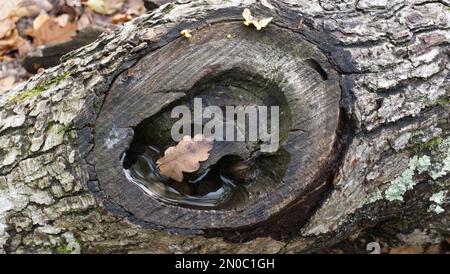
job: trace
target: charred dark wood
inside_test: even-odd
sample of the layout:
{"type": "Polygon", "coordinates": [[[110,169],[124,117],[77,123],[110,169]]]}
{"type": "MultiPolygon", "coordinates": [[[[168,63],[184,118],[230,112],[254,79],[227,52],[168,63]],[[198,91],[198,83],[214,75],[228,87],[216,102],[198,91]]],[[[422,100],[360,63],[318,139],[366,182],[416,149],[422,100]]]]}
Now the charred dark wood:
{"type": "Polygon", "coordinates": [[[144,4],[145,8],[149,11],[153,10],[163,5],[174,1],[170,0],[144,0],[144,4]]]}
{"type": "MultiPolygon", "coordinates": [[[[255,225],[270,218],[292,202],[308,195],[306,190],[315,188],[320,173],[328,166],[335,141],[338,124],[340,87],[337,75],[318,48],[298,35],[275,25],[260,32],[241,24],[241,10],[237,10],[224,21],[238,21],[202,27],[196,26],[195,36],[189,40],[180,38],[146,56],[130,69],[123,72],[114,82],[109,91],[96,122],[94,141],[97,145],[91,153],[100,187],[109,201],[122,206],[137,219],[151,226],[180,230],[231,229],[255,225]],[[281,112],[280,123],[283,147],[291,157],[286,167],[278,167],[276,158],[270,169],[282,168],[287,170],[279,182],[260,182],[258,177],[247,189],[250,197],[242,204],[233,206],[228,210],[196,210],[163,204],[140,190],[125,177],[121,163],[121,156],[130,145],[133,135],[133,129],[142,121],[156,115],[167,107],[194,96],[204,96],[208,105],[244,105],[259,104],[253,99],[228,99],[232,90],[222,91],[221,88],[238,87],[246,85],[240,92],[240,97],[246,97],[246,93],[269,93],[272,97],[277,96],[287,103],[280,106],[281,112]],[[304,60],[314,60],[327,70],[328,80],[324,81],[319,73],[308,65],[304,60]],[[195,87],[198,82],[209,82],[205,87],[195,87]],[[226,37],[233,34],[232,39],[226,37]]],[[[238,154],[245,160],[249,158],[252,151],[245,152],[245,148],[232,148],[228,145],[217,151],[213,150],[210,158],[215,159],[238,154]]],[[[170,136],[158,143],[170,141],[170,136]]],[[[150,132],[159,132],[154,126],[150,132]]]]}

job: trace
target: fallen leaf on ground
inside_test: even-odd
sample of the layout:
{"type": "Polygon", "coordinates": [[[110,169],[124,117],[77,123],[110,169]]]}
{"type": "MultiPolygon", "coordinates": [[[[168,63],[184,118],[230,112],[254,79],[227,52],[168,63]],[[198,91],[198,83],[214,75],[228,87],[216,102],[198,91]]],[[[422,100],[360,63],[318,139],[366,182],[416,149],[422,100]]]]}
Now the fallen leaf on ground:
{"type": "Polygon", "coordinates": [[[3,2],[0,11],[0,58],[3,58],[3,55],[9,50],[18,48],[21,45],[22,41],[17,32],[16,27],[16,22],[20,19],[15,13],[22,1],[12,1],[8,0],[3,2]]]}
{"type": "Polygon", "coordinates": [[[27,17],[35,17],[41,13],[41,11],[49,12],[50,11],[54,8],[52,3],[51,3],[47,0],[19,0],[16,2],[18,2],[15,8],[11,11],[10,16],[17,16],[18,18],[27,17]]]}
{"type": "Polygon", "coordinates": [[[438,254],[442,253],[442,251],[441,244],[433,244],[431,245],[430,245],[426,248],[425,253],[428,254],[438,254]]]}
{"type": "Polygon", "coordinates": [[[92,14],[93,12],[87,9],[83,12],[77,23],[77,29],[80,30],[85,28],[93,24],[94,22],[94,20],[92,14]]]}
{"type": "Polygon", "coordinates": [[[15,24],[18,19],[17,17],[11,16],[0,21],[0,39],[10,36],[12,32],[15,28],[15,24]]]}
{"type": "Polygon", "coordinates": [[[146,10],[144,5],[144,1],[142,0],[128,0],[126,4],[126,13],[132,15],[136,15],[138,16],[144,14],[146,10]]]}
{"type": "Polygon", "coordinates": [[[34,19],[33,28],[27,30],[27,34],[33,37],[33,45],[37,46],[56,42],[64,42],[69,40],[76,34],[77,26],[74,22],[65,22],[64,18],[60,19],[50,16],[44,12],[34,19]],[[61,26],[62,22],[66,25],[61,26]]]}
{"type": "Polygon", "coordinates": [[[15,77],[13,76],[8,76],[8,77],[1,79],[0,80],[0,94],[7,91],[12,89],[15,85],[15,77]]]}
{"type": "Polygon", "coordinates": [[[115,24],[119,24],[124,23],[130,21],[133,17],[131,15],[127,14],[118,14],[112,17],[112,23],[115,24]]]}
{"type": "Polygon", "coordinates": [[[161,175],[167,176],[179,182],[183,181],[183,172],[192,172],[197,171],[200,167],[199,162],[207,160],[209,156],[209,151],[213,148],[212,139],[211,139],[199,134],[192,138],[189,136],[184,136],[182,140],[175,146],[169,147],[165,152],[163,157],[156,162],[161,175]]]}
{"type": "Polygon", "coordinates": [[[0,20],[1,20],[5,19],[21,5],[22,0],[2,0],[0,11],[0,20]]]}
{"type": "Polygon", "coordinates": [[[29,43],[19,35],[17,30],[15,28],[10,35],[0,40],[0,59],[2,59],[4,54],[9,50],[18,49],[21,56],[27,52],[29,43]]]}
{"type": "MultiPolygon", "coordinates": [[[[47,12],[48,12],[54,8],[53,4],[48,0],[23,0],[24,4],[29,5],[34,5],[41,9],[47,12]]],[[[53,2],[55,2],[54,0],[53,2]]]]}
{"type": "Polygon", "coordinates": [[[124,0],[89,0],[84,4],[88,7],[95,12],[101,14],[106,15],[110,15],[122,9],[123,3],[124,5],[124,0]]]}
{"type": "Polygon", "coordinates": [[[267,18],[263,18],[259,20],[253,17],[249,9],[245,8],[242,14],[242,15],[245,20],[244,23],[247,26],[253,25],[258,30],[260,30],[265,27],[271,22],[273,18],[271,17],[267,18]]]}
{"type": "Polygon", "coordinates": [[[81,7],[81,1],[79,0],[66,0],[66,4],[72,7],[81,7]]]}

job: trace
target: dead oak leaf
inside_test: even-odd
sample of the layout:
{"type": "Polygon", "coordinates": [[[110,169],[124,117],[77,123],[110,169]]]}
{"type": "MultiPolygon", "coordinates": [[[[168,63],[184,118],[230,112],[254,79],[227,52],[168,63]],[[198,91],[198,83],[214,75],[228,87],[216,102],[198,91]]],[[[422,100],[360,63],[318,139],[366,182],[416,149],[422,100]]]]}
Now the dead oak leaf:
{"type": "Polygon", "coordinates": [[[0,21],[0,39],[10,36],[15,29],[16,27],[16,23],[18,19],[18,18],[14,16],[11,16],[0,21]]]}
{"type": "Polygon", "coordinates": [[[167,176],[179,182],[183,181],[183,172],[192,172],[197,171],[200,167],[199,162],[207,160],[209,156],[209,151],[212,149],[213,145],[212,139],[206,137],[198,133],[193,139],[189,136],[184,136],[182,140],[175,146],[169,147],[165,152],[163,157],[157,160],[157,164],[161,175],[167,176]]]}
{"type": "Polygon", "coordinates": [[[16,80],[14,76],[9,76],[2,79],[0,79],[0,94],[1,94],[14,88],[15,84],[15,80],[16,80]]]}

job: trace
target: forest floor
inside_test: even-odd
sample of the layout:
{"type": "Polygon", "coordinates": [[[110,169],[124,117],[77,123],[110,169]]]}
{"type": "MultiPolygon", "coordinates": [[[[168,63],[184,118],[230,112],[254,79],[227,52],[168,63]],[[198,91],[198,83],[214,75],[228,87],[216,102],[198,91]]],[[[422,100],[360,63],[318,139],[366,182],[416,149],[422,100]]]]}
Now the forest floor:
{"type": "Polygon", "coordinates": [[[38,60],[34,59],[31,66],[25,64],[30,62],[32,56],[41,49],[50,47],[50,55],[54,45],[69,42],[77,38],[77,34],[88,28],[96,27],[103,31],[109,31],[118,25],[122,24],[146,12],[143,0],[2,0],[0,8],[0,94],[5,92],[25,81],[34,74],[39,73],[45,68],[45,63],[40,64],[38,60]]]}

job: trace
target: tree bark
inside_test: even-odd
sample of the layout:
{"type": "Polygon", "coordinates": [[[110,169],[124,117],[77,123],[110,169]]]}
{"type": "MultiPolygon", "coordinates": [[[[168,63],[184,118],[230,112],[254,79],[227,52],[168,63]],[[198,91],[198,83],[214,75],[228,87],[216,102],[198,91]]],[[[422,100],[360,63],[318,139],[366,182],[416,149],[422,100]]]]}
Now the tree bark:
{"type": "MultiPolygon", "coordinates": [[[[450,184],[449,89],[449,62],[450,14],[448,1],[293,1],[289,0],[273,1],[179,1],[165,5],[124,25],[110,33],[104,33],[97,41],[63,57],[63,63],[36,76],[21,86],[0,96],[0,251],[10,253],[56,252],[91,253],[105,252],[192,253],[292,253],[317,251],[386,221],[396,224],[399,233],[407,234],[416,229],[428,231],[444,239],[450,234],[448,189],[450,184]],[[220,59],[213,45],[223,45],[227,39],[237,39],[235,47],[241,51],[242,62],[228,68],[225,61],[215,68],[224,71],[247,65],[261,72],[279,59],[279,73],[297,72],[284,79],[293,83],[293,94],[302,94],[302,115],[309,118],[290,129],[289,137],[306,132],[316,137],[300,141],[298,151],[289,151],[299,170],[288,171],[285,184],[248,203],[241,212],[248,219],[236,221],[237,216],[219,212],[186,210],[159,204],[157,208],[147,206],[155,202],[150,199],[144,204],[132,199],[143,196],[139,189],[113,182],[110,177],[124,176],[117,171],[119,158],[104,147],[123,148],[129,146],[136,124],[162,110],[166,100],[177,98],[180,86],[185,91],[213,73],[205,68],[220,59]],[[258,17],[273,17],[272,22],[261,31],[244,26],[241,13],[246,6],[258,17]],[[144,102],[151,101],[134,89],[138,97],[122,98],[121,94],[129,95],[138,80],[153,87],[145,87],[153,101],[152,108],[145,108],[144,102]],[[164,63],[167,58],[179,63],[179,72],[191,77],[178,85],[168,78],[170,62],[164,63]],[[209,58],[190,67],[188,62],[201,48],[209,58]],[[304,70],[297,64],[291,69],[281,61],[286,55],[288,60],[301,60],[310,64],[304,70]],[[299,87],[311,78],[317,94],[299,87]],[[188,39],[179,35],[182,29],[189,29],[194,37],[188,39]],[[151,78],[166,67],[168,75],[151,78]],[[155,95],[153,89],[175,91],[155,95]],[[258,56],[275,59],[260,63],[258,56]]],[[[233,51],[230,47],[223,55],[230,56],[233,51]]],[[[282,88],[284,82],[274,77],[282,88]]]]}

